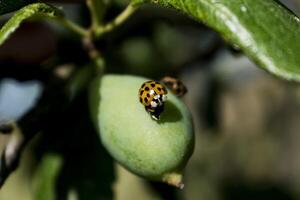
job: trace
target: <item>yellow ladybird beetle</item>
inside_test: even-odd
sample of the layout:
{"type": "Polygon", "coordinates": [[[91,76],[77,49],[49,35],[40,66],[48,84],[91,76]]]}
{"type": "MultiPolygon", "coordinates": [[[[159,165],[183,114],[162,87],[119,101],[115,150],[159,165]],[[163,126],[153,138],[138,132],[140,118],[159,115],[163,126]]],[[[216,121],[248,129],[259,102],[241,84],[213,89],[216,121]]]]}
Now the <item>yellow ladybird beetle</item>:
{"type": "Polygon", "coordinates": [[[166,87],[170,89],[170,91],[179,97],[181,97],[185,94],[187,93],[187,89],[185,85],[178,79],[168,76],[165,77],[160,80],[166,87]]]}
{"type": "Polygon", "coordinates": [[[167,97],[167,93],[168,93],[166,89],[163,85],[158,82],[154,81],[148,81],[143,83],[139,90],[139,100],[145,107],[146,111],[150,113],[151,117],[155,120],[159,120],[160,118],[160,114],[163,112],[164,108],[164,102],[166,101],[167,97]]]}

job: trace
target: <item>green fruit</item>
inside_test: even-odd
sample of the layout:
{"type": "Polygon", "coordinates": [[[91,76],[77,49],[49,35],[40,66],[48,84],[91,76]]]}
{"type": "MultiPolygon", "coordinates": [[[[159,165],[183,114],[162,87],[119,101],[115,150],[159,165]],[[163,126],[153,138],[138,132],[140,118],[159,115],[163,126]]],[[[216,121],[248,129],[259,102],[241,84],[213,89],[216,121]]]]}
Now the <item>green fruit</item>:
{"type": "Polygon", "coordinates": [[[193,151],[194,145],[194,133],[192,121],[190,113],[184,103],[169,91],[168,95],[168,99],[165,103],[165,109],[159,121],[153,120],[149,114],[145,110],[144,106],[139,102],[138,91],[142,84],[149,79],[134,76],[124,75],[105,75],[94,82],[92,86],[90,99],[92,116],[100,135],[103,144],[109,152],[119,163],[132,172],[138,175],[152,180],[163,181],[178,187],[183,187],[182,180],[182,171],[193,151]]]}

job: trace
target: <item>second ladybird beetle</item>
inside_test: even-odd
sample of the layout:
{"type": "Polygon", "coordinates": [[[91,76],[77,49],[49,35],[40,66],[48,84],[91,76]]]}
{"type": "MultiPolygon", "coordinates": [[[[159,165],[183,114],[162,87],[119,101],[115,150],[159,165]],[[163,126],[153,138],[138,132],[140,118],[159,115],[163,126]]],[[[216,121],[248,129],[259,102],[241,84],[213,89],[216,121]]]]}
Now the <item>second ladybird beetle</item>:
{"type": "Polygon", "coordinates": [[[139,90],[139,100],[145,107],[146,111],[150,113],[151,117],[155,120],[159,120],[160,116],[164,109],[164,102],[166,101],[167,97],[167,93],[168,93],[166,89],[163,85],[158,82],[154,81],[148,81],[143,83],[139,90]]]}
{"type": "Polygon", "coordinates": [[[168,76],[165,77],[160,80],[165,86],[169,88],[171,92],[179,97],[180,97],[184,96],[187,92],[187,89],[185,85],[178,79],[168,76]]]}

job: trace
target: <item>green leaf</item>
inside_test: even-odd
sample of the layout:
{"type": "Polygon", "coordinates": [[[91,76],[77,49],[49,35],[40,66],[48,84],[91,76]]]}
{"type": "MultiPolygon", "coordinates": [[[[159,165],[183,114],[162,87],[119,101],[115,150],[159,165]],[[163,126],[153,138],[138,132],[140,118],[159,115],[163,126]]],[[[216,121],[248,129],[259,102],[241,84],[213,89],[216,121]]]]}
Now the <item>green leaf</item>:
{"type": "Polygon", "coordinates": [[[0,3],[0,15],[10,12],[14,11],[24,6],[33,2],[35,1],[33,0],[1,0],[0,3]]]}
{"type": "MultiPolygon", "coordinates": [[[[289,80],[300,81],[300,58],[299,54],[300,46],[300,19],[283,6],[274,0],[264,0],[262,1],[256,0],[170,0],[145,0],[150,2],[177,9],[212,28],[217,31],[231,44],[239,48],[262,68],[274,75],[289,80]]],[[[136,3],[140,3],[140,0],[136,0],[136,3]]]]}
{"type": "Polygon", "coordinates": [[[55,196],[56,184],[57,178],[62,166],[63,162],[62,158],[58,155],[54,154],[48,154],[43,157],[43,158],[38,167],[36,170],[33,181],[34,197],[34,199],[41,200],[52,200],[56,199],[55,196]]]}
{"type": "Polygon", "coordinates": [[[33,17],[42,18],[46,17],[47,18],[54,18],[62,16],[62,14],[61,10],[47,4],[41,3],[34,3],[36,4],[31,4],[24,7],[15,13],[13,17],[1,28],[0,33],[0,45],[2,45],[9,37],[20,25],[23,22],[28,19],[33,17]]]}

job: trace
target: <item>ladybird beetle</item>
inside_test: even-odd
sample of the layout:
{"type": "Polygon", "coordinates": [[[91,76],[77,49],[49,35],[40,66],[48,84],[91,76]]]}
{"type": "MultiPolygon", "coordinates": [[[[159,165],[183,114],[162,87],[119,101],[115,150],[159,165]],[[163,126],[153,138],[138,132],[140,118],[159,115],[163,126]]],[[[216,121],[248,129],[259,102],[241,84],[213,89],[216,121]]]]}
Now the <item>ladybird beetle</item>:
{"type": "Polygon", "coordinates": [[[146,111],[150,113],[151,117],[155,120],[159,120],[160,116],[164,109],[164,102],[166,101],[167,97],[167,93],[168,93],[166,89],[163,85],[158,82],[154,81],[148,81],[143,83],[139,90],[139,100],[145,107],[146,111]]]}
{"type": "Polygon", "coordinates": [[[179,97],[181,97],[185,94],[187,93],[187,89],[185,85],[178,79],[171,77],[167,76],[163,78],[162,77],[161,81],[164,85],[170,89],[172,93],[173,93],[179,97]]]}

